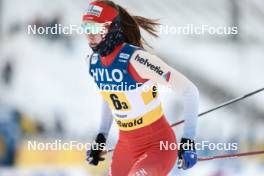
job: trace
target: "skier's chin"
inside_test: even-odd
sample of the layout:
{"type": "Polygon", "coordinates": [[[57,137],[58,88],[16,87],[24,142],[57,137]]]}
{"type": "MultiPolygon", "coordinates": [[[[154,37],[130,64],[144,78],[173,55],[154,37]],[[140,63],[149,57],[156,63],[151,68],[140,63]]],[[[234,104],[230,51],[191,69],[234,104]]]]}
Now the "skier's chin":
{"type": "Polygon", "coordinates": [[[92,48],[94,48],[99,44],[95,43],[91,43],[88,45],[92,48]]]}

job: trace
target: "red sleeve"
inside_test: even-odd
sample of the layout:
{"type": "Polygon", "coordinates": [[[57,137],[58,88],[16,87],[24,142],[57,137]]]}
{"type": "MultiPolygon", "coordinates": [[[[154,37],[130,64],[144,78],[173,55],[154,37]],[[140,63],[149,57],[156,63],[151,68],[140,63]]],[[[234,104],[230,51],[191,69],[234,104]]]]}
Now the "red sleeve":
{"type": "Polygon", "coordinates": [[[144,83],[148,80],[146,79],[141,78],[141,77],[136,71],[132,65],[132,64],[129,63],[128,66],[128,72],[132,77],[135,81],[136,79],[136,82],[140,83],[144,83]]]}

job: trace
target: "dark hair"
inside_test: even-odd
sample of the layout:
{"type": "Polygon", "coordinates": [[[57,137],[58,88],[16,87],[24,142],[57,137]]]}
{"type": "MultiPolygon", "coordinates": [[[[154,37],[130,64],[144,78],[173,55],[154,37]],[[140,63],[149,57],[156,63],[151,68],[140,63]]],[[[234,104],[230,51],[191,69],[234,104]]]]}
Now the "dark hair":
{"type": "Polygon", "coordinates": [[[123,34],[125,38],[125,42],[143,48],[143,43],[147,44],[143,38],[140,31],[140,27],[146,31],[151,35],[155,37],[159,37],[158,36],[156,28],[159,24],[157,19],[151,19],[139,16],[133,16],[124,8],[119,5],[114,3],[113,1],[107,0],[98,0],[96,1],[101,2],[114,8],[119,12],[119,15],[121,19],[121,28],[123,32],[123,34]]]}

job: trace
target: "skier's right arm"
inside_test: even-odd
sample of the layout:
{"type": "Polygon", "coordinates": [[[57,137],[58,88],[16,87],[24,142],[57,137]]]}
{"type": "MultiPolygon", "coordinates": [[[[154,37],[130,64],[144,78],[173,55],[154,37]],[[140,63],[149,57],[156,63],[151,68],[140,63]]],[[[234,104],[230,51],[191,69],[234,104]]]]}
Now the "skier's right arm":
{"type": "MultiPolygon", "coordinates": [[[[107,138],[113,121],[111,110],[108,105],[106,101],[102,100],[101,113],[99,131],[98,129],[98,133],[91,147],[87,152],[86,157],[87,155],[87,159],[86,160],[92,165],[98,165],[99,162],[104,160],[104,157],[102,157],[103,154],[105,149],[106,141],[107,138]],[[96,147],[93,146],[95,145],[96,147]]],[[[86,59],[86,64],[89,71],[90,63],[90,56],[87,56],[86,59]]]]}

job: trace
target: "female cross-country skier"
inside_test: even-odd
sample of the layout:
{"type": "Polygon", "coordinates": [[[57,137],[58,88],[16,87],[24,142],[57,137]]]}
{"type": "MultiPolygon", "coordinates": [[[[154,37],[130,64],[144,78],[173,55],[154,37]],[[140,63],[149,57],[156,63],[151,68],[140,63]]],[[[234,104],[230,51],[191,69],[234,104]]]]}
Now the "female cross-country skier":
{"type": "Polygon", "coordinates": [[[89,45],[93,51],[92,55],[88,59],[89,72],[97,85],[103,98],[101,124],[95,142],[100,147],[91,149],[87,151],[87,160],[90,164],[95,165],[104,160],[102,156],[103,150],[113,119],[115,120],[119,129],[119,138],[113,154],[109,175],[118,176],[142,176],[146,175],[153,176],[165,176],[171,171],[178,157],[178,167],[182,169],[190,169],[197,161],[197,156],[194,141],[197,121],[199,93],[195,85],[180,73],[165,63],[158,57],[146,51],[143,47],[142,37],[140,31],[140,27],[152,35],[157,36],[155,28],[158,24],[156,20],[152,20],[144,17],[130,15],[123,7],[111,1],[105,0],[98,0],[90,3],[87,11],[83,16],[83,26],[86,26],[87,31],[92,30],[87,36],[89,45]],[[180,145],[178,150],[174,148],[165,148],[163,144],[176,144],[176,138],[172,129],[165,118],[157,88],[158,83],[164,85],[169,86],[176,92],[182,96],[182,100],[184,107],[183,111],[185,120],[184,130],[180,145]],[[104,30],[96,31],[96,27],[104,30]]]}

